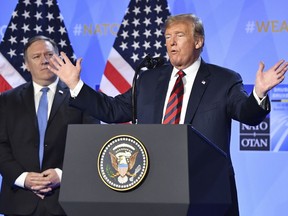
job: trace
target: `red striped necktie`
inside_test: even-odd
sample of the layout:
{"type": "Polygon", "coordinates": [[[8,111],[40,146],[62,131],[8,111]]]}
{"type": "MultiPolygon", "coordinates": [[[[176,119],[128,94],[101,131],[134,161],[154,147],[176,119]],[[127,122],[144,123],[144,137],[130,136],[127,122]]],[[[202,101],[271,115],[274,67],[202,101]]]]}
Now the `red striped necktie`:
{"type": "Polygon", "coordinates": [[[178,76],[168,101],[164,117],[163,122],[163,124],[179,124],[181,111],[183,99],[184,91],[184,87],[182,79],[185,75],[186,74],[182,71],[178,71],[178,76]]]}

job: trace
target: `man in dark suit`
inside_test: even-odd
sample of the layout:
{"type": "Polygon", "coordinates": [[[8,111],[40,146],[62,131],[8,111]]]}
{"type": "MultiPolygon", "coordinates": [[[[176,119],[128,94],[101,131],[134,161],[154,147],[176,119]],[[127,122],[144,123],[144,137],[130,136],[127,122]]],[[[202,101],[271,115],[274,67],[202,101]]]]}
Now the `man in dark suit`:
{"type": "MultiPolygon", "coordinates": [[[[247,95],[244,89],[241,76],[237,73],[231,70],[204,62],[200,55],[204,45],[204,29],[201,20],[193,14],[185,14],[169,17],[164,26],[165,32],[166,45],[171,65],[167,65],[143,72],[137,80],[137,119],[139,124],[155,123],[160,124],[165,122],[166,109],[174,84],[178,77],[177,72],[181,71],[185,73],[182,79],[184,86],[184,96],[180,96],[180,108],[175,114],[175,122],[171,123],[190,124],[201,133],[227,153],[231,166],[230,172],[232,204],[226,215],[237,216],[239,213],[234,173],[230,156],[230,140],[232,119],[251,125],[258,125],[270,111],[270,104],[267,94],[269,90],[283,81],[288,63],[282,60],[264,73],[264,64],[260,63],[256,76],[255,86],[251,95],[247,95]]],[[[77,60],[76,67],[70,63],[64,53],[62,53],[63,61],[55,55],[50,62],[55,68],[51,70],[60,76],[63,81],[69,86],[72,97],[70,102],[71,106],[76,107],[106,122],[126,122],[132,120],[132,96],[131,89],[127,92],[114,98],[95,91],[82,82],[80,78],[81,59],[77,60]]],[[[179,96],[181,90],[175,94],[179,96]]]]}
{"type": "Polygon", "coordinates": [[[58,49],[56,44],[49,38],[42,36],[35,36],[29,40],[25,47],[24,54],[24,59],[28,70],[32,76],[32,81],[1,94],[0,97],[0,172],[3,178],[0,196],[0,213],[11,216],[22,215],[44,216],[65,215],[65,214],[58,201],[61,180],[67,128],[68,124],[95,123],[99,123],[99,121],[82,113],[79,109],[76,109],[68,105],[70,95],[69,88],[53,73],[47,67],[48,63],[53,54],[59,55],[58,49]],[[42,92],[40,91],[42,87],[48,87],[49,91],[47,92],[48,104],[48,119],[44,143],[44,154],[41,168],[38,155],[39,143],[39,133],[36,113],[39,107],[38,105],[42,92]]]}

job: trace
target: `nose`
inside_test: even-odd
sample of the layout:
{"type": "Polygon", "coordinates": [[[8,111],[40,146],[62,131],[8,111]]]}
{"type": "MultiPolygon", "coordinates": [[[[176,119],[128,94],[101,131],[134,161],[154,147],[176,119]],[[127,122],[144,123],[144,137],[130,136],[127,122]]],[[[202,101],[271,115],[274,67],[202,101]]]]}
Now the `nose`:
{"type": "Polygon", "coordinates": [[[49,63],[49,59],[50,59],[49,55],[43,54],[41,58],[42,65],[43,64],[48,64],[49,63]]]}
{"type": "Polygon", "coordinates": [[[175,36],[171,36],[170,45],[172,46],[176,45],[176,41],[175,36]]]}

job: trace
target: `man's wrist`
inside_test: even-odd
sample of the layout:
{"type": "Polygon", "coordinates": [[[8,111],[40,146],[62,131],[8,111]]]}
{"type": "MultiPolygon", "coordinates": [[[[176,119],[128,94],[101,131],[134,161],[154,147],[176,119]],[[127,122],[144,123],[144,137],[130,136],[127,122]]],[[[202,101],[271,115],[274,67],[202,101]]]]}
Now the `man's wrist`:
{"type": "Polygon", "coordinates": [[[76,98],[80,92],[84,84],[82,80],[80,79],[75,88],[74,89],[70,89],[70,93],[72,98],[76,98]]]}

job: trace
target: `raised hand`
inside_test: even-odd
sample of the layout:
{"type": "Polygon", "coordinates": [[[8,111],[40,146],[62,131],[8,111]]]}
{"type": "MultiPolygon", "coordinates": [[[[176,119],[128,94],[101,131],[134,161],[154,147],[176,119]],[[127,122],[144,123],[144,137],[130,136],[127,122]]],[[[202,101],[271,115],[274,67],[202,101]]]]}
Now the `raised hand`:
{"type": "Polygon", "coordinates": [[[61,52],[60,54],[62,58],[54,54],[50,59],[48,69],[57,75],[70,89],[74,89],[76,86],[80,79],[81,65],[82,58],[77,59],[75,67],[70,60],[64,52],[61,52]]]}
{"type": "Polygon", "coordinates": [[[274,87],[279,84],[284,80],[286,71],[287,71],[288,67],[288,62],[285,62],[285,60],[280,60],[272,67],[266,71],[265,72],[263,71],[265,66],[263,62],[261,62],[260,61],[258,70],[256,74],[255,89],[256,93],[259,98],[263,98],[268,92],[270,90],[274,87]]]}

